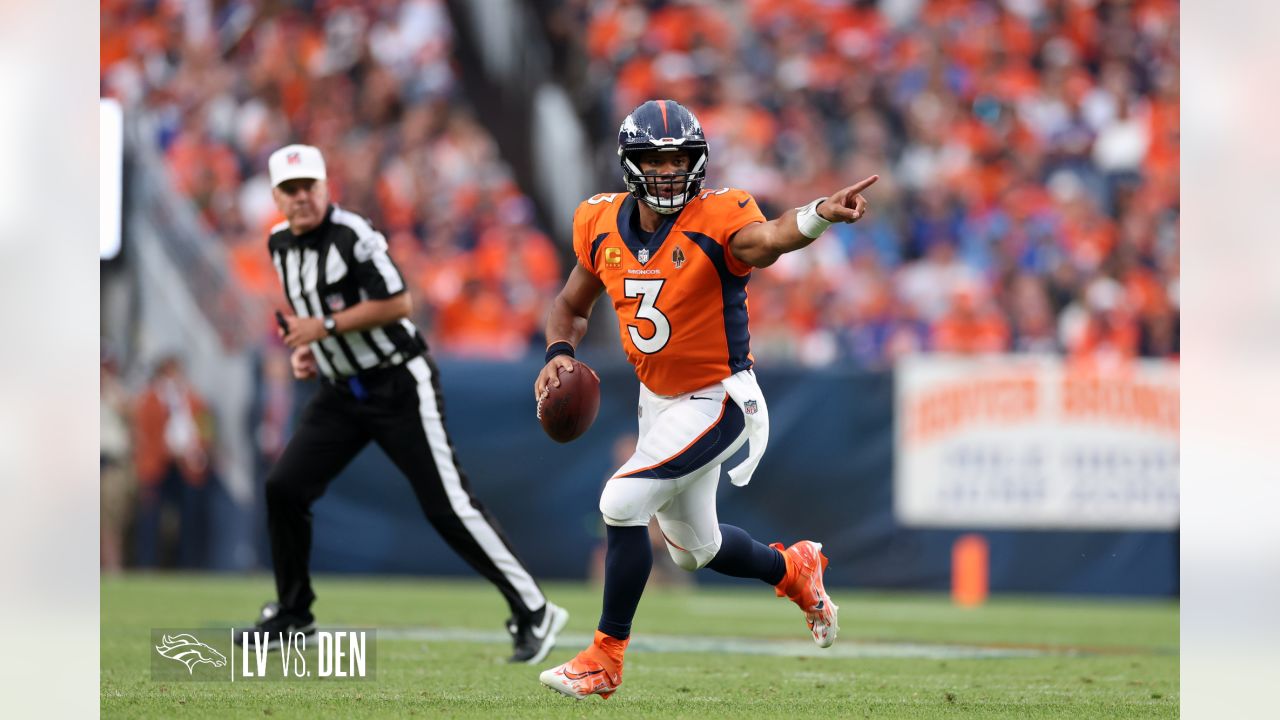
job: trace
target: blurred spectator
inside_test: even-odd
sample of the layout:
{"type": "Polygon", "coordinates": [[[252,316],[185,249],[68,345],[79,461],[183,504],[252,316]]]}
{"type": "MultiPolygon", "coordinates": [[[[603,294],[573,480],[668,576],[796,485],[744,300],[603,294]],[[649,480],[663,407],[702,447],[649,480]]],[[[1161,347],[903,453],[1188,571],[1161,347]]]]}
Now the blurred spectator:
{"type": "Polygon", "coordinates": [[[135,566],[147,568],[160,566],[197,567],[203,566],[206,537],[206,482],[210,474],[209,453],[212,446],[212,419],[203,400],[190,385],[177,358],[170,356],[159,361],[151,379],[134,403],[133,418],[134,459],[139,488],[135,530],[135,566]],[[177,527],[171,531],[167,521],[176,515],[177,527]],[[176,543],[169,540],[168,535],[176,536],[176,543]],[[176,544],[176,553],[169,550],[176,544]]]}
{"type": "Polygon", "coordinates": [[[116,572],[123,568],[125,559],[124,540],[130,518],[133,495],[136,490],[129,433],[130,413],[128,394],[119,378],[116,360],[109,350],[103,349],[100,365],[100,473],[101,491],[100,514],[100,563],[103,572],[116,572]]]}
{"type": "Polygon", "coordinates": [[[463,357],[494,357],[514,360],[523,354],[529,336],[533,331],[532,318],[523,315],[510,306],[500,291],[491,284],[473,279],[464,282],[461,293],[441,309],[436,324],[436,334],[440,339],[437,346],[444,352],[463,357]]]}
{"type": "Polygon", "coordinates": [[[1004,318],[989,304],[977,298],[978,290],[973,286],[956,288],[952,297],[950,311],[936,322],[932,329],[932,349],[941,352],[963,354],[996,353],[1008,350],[1009,330],[1004,318]]]}
{"type": "Polygon", "coordinates": [[[1061,331],[1063,344],[1073,360],[1095,360],[1103,364],[1116,364],[1133,358],[1137,355],[1139,338],[1137,325],[1132,314],[1126,306],[1124,286],[1107,277],[1099,277],[1083,289],[1080,300],[1064,310],[1061,331]]]}
{"type": "Polygon", "coordinates": [[[977,283],[977,272],[960,261],[951,242],[939,239],[931,244],[925,256],[921,261],[910,264],[900,271],[897,282],[898,294],[903,301],[918,309],[925,320],[933,322],[945,315],[962,288],[971,287],[977,283]]]}
{"type": "Polygon", "coordinates": [[[1012,349],[1016,352],[1039,353],[1055,353],[1058,349],[1057,337],[1053,310],[1043,281],[1035,275],[1025,273],[1017,275],[1013,282],[1008,303],[1010,308],[1012,339],[1012,349]]]}
{"type": "Polygon", "coordinates": [[[288,353],[281,345],[271,345],[263,354],[259,386],[253,414],[257,420],[254,440],[259,453],[258,467],[262,474],[278,459],[291,432],[290,423],[293,415],[294,391],[292,375],[288,353]]]}

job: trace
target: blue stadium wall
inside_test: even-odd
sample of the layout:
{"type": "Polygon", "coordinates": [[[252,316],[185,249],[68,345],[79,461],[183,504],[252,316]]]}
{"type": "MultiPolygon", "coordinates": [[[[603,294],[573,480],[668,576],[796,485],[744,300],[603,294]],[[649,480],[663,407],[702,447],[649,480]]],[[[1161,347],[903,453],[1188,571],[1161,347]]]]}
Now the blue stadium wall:
{"type": "MultiPolygon", "coordinates": [[[[723,478],[719,493],[720,521],[740,526],[764,542],[812,538],[823,542],[831,560],[827,583],[844,587],[943,590],[949,588],[951,544],[959,535],[976,529],[920,530],[899,526],[892,512],[893,444],[893,381],[891,373],[765,368],[758,372],[772,418],[770,448],[749,487],[737,488],[723,478]]],[[[636,431],[636,380],[629,366],[598,366],[603,392],[600,416],[586,436],[564,446],[547,439],[536,420],[531,386],[541,363],[440,362],[447,422],[459,459],[475,493],[498,520],[521,556],[538,578],[583,578],[603,531],[596,505],[602,483],[614,468],[613,447],[618,436],[636,431]]],[[[315,507],[314,570],[321,572],[388,573],[467,576],[473,574],[428,525],[408,484],[379,450],[370,446],[338,478],[315,507]]],[[[991,587],[994,592],[1177,596],[1179,588],[1177,532],[981,531],[990,542],[991,587]]],[[[744,582],[701,571],[698,582],[744,582]]]]}

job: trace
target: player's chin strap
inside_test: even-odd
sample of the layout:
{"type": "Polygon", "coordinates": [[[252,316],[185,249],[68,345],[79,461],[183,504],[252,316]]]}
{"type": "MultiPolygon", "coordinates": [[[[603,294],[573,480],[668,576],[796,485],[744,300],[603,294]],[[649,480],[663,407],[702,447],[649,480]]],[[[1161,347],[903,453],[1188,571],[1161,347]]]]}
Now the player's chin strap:
{"type": "Polygon", "coordinates": [[[728,471],[731,481],[735,486],[744,486],[748,484],[766,449],[769,432],[769,422],[767,406],[753,371],[749,369],[734,374],[721,382],[728,395],[739,407],[743,413],[749,446],[748,456],[743,462],[728,471]]]}

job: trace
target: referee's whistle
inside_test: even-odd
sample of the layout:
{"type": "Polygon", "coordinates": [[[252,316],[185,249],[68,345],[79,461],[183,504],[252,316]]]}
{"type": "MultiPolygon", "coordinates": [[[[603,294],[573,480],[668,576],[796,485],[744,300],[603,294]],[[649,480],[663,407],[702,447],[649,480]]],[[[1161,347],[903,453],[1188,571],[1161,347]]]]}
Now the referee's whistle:
{"type": "Polygon", "coordinates": [[[281,331],[282,336],[289,334],[289,326],[282,312],[278,308],[275,312],[276,321],[281,331]]]}

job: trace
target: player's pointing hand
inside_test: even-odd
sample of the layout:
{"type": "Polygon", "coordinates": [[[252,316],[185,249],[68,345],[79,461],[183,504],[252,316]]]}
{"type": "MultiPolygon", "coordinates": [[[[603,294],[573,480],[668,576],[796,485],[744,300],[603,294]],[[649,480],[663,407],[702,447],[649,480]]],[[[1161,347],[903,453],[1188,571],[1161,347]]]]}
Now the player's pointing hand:
{"type": "Polygon", "coordinates": [[[833,222],[854,223],[865,215],[869,208],[867,200],[860,193],[871,186],[879,179],[879,175],[872,175],[866,179],[837,191],[817,206],[817,212],[823,219],[833,222]]]}

